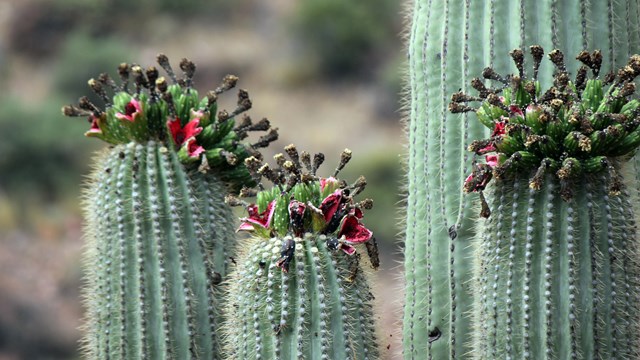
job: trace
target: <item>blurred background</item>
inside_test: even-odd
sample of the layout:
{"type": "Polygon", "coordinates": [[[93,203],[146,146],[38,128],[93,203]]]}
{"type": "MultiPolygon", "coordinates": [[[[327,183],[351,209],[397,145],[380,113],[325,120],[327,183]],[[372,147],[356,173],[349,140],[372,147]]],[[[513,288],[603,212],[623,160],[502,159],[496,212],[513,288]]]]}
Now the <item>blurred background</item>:
{"type": "MultiPolygon", "coordinates": [[[[345,146],[353,150],[354,158],[342,176],[351,181],[363,174],[370,181],[364,196],[375,199],[375,208],[364,218],[381,245],[382,267],[376,274],[383,354],[388,359],[397,348],[400,265],[398,202],[402,178],[401,156],[403,136],[399,108],[404,56],[400,35],[403,24],[399,0],[138,0],[0,0],[0,359],[76,359],[82,310],[79,291],[81,286],[82,216],[79,200],[85,175],[90,171],[91,155],[105,144],[82,136],[90,126],[83,118],[63,118],[60,107],[90,93],[86,81],[106,70],[114,76],[117,65],[123,61],[155,66],[156,53],[165,52],[175,65],[185,56],[197,63],[196,86],[201,91],[214,88],[225,73],[239,75],[239,87],[249,90],[254,106],[249,113],[255,118],[266,116],[280,131],[280,140],[271,146],[270,155],[292,142],[311,152],[324,152],[327,157],[324,169],[331,172],[345,146]]],[[[220,102],[233,110],[235,96],[227,96],[220,102]]]]}

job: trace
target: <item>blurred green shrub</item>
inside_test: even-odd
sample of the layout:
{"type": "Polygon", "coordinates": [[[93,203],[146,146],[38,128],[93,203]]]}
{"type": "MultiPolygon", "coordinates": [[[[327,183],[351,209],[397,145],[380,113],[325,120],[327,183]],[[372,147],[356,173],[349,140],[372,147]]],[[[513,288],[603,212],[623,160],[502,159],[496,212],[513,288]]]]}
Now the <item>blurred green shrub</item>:
{"type": "Polygon", "coordinates": [[[371,75],[380,61],[386,59],[387,53],[399,30],[401,19],[399,12],[399,2],[395,0],[308,0],[299,3],[296,16],[292,24],[292,32],[297,38],[303,55],[316,67],[319,77],[339,78],[371,75]]]}
{"type": "MultiPolygon", "coordinates": [[[[93,95],[87,84],[87,80],[93,77],[97,77],[100,73],[107,71],[114,79],[118,79],[116,69],[121,62],[130,62],[138,57],[136,52],[127,47],[125,43],[115,38],[94,38],[83,32],[78,32],[69,36],[61,50],[53,72],[54,88],[67,96],[74,101],[82,95],[93,95]]],[[[102,103],[97,98],[89,96],[92,100],[102,103]]]]}
{"type": "Polygon", "coordinates": [[[217,21],[227,19],[229,15],[237,13],[239,11],[246,11],[248,6],[250,6],[253,0],[236,0],[232,1],[226,0],[138,0],[134,1],[128,0],[40,0],[45,2],[54,1],[61,6],[69,9],[82,8],[86,11],[89,11],[92,17],[98,14],[102,14],[102,18],[108,21],[126,20],[125,17],[135,19],[139,19],[158,14],[169,14],[176,17],[183,16],[196,16],[215,17],[217,21]]]}
{"type": "Polygon", "coordinates": [[[2,98],[0,104],[0,189],[15,206],[17,213],[25,212],[29,205],[39,203],[50,203],[71,195],[77,197],[79,193],[78,184],[82,182],[82,176],[88,172],[87,164],[96,146],[83,138],[82,134],[89,125],[81,119],[71,120],[60,115],[61,99],[53,99],[43,104],[27,104],[8,98],[2,98]]]}

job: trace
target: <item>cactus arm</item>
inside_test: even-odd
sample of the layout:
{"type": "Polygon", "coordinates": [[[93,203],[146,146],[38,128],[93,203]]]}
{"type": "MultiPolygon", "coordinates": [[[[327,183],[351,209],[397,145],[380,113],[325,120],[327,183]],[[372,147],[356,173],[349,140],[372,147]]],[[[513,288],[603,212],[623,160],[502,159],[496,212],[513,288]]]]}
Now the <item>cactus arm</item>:
{"type": "Polygon", "coordinates": [[[85,346],[90,350],[90,358],[125,358],[129,359],[152,358],[188,358],[202,356],[213,359],[219,356],[216,331],[219,323],[215,288],[224,274],[224,264],[214,262],[211,253],[212,244],[218,244],[227,240],[210,232],[210,224],[202,218],[209,200],[198,198],[199,191],[213,193],[220,205],[215,210],[220,216],[214,220],[223,228],[230,226],[221,222],[234,216],[221,200],[223,186],[210,176],[186,174],[175,153],[161,144],[151,142],[147,144],[130,144],[117,146],[99,158],[100,165],[94,176],[95,182],[86,194],[96,201],[88,205],[89,239],[86,262],[88,273],[87,303],[89,307],[85,346]]]}
{"type": "MultiPolygon", "coordinates": [[[[461,149],[469,144],[469,140],[482,137],[487,130],[473,120],[476,116],[447,114],[443,94],[467,89],[470,78],[478,75],[489,64],[503,72],[512,71],[513,67],[508,58],[498,56],[516,47],[539,44],[548,49],[557,48],[571,55],[583,49],[602,49],[604,57],[603,74],[621,64],[629,54],[638,51],[638,1],[523,1],[514,2],[494,0],[484,2],[470,1],[435,1],[423,0],[414,2],[413,20],[410,31],[409,54],[411,102],[408,110],[410,119],[407,125],[409,142],[405,258],[406,290],[404,324],[404,352],[406,358],[417,357],[427,349],[428,356],[439,358],[459,357],[471,350],[462,339],[468,338],[468,316],[473,296],[467,286],[470,273],[468,263],[463,260],[470,257],[470,240],[474,234],[469,203],[476,196],[462,197],[459,188],[472,160],[461,149]],[[447,230],[452,226],[457,236],[453,243],[447,230]],[[436,335],[440,332],[440,338],[429,343],[429,334],[436,335]]],[[[553,66],[541,66],[540,71],[541,86],[549,86],[553,72],[553,66]]],[[[575,74],[578,64],[567,61],[569,73],[575,74]]],[[[530,64],[531,58],[525,57],[525,64],[530,64]]]]}
{"type": "Polygon", "coordinates": [[[376,246],[368,244],[374,234],[363,224],[364,210],[371,209],[373,203],[370,198],[357,202],[353,199],[364,190],[366,179],[361,176],[351,186],[335,177],[353,156],[348,148],[343,151],[333,176],[324,179],[316,175],[317,168],[324,160],[324,154],[314,154],[311,166],[311,154],[305,152],[299,153],[293,144],[284,148],[290,160],[283,154],[274,155],[279,168],[273,168],[256,158],[248,158],[247,165],[255,178],[265,177],[274,183],[274,189],[242,192],[258,199],[256,203],[251,204],[232,196],[226,197],[229,204],[246,207],[248,217],[243,218],[240,230],[253,232],[253,236],[242,244],[243,251],[238,258],[238,270],[231,277],[228,298],[230,312],[224,326],[229,356],[243,359],[287,359],[302,358],[315,360],[378,359],[378,354],[371,302],[373,298],[367,283],[356,246],[365,242],[372,264],[378,264],[374,256],[376,246]]]}
{"type": "Polygon", "coordinates": [[[231,352],[235,359],[286,359],[301,358],[317,360],[328,359],[375,359],[379,356],[367,317],[372,315],[371,309],[361,302],[369,296],[369,289],[364,285],[362,274],[356,274],[351,283],[347,279],[357,260],[341,253],[332,252],[326,248],[324,235],[318,236],[307,234],[304,240],[298,238],[297,243],[305,245],[298,247],[288,273],[283,272],[275,265],[279,252],[272,249],[280,249],[282,240],[276,239],[256,242],[247,249],[247,254],[241,255],[239,265],[243,267],[234,275],[230,298],[239,306],[226,325],[232,339],[228,344],[236,349],[231,352]],[[236,278],[244,281],[236,283],[236,278]]]}

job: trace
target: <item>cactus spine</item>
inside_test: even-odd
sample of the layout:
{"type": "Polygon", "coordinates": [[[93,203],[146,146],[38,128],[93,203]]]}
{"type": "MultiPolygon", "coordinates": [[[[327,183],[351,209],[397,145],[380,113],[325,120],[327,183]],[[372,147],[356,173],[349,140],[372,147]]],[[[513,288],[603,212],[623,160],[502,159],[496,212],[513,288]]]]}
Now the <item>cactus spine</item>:
{"type": "MultiPolygon", "coordinates": [[[[474,213],[469,202],[474,197],[463,197],[461,191],[464,179],[473,159],[463,151],[473,139],[483,138],[488,132],[468,114],[448,114],[447,104],[451,95],[459,89],[468,90],[471,79],[490,63],[497,72],[509,72],[510,61],[501,55],[515,48],[538,44],[549,49],[556,48],[568,54],[575,54],[584,49],[602,49],[605,72],[618,66],[631,54],[639,50],[638,1],[508,1],[504,0],[476,1],[450,0],[446,1],[416,0],[413,6],[413,17],[409,35],[409,53],[410,97],[408,131],[408,189],[405,246],[405,272],[406,284],[403,329],[403,354],[406,359],[443,359],[465,357],[471,350],[472,327],[469,315],[477,298],[471,288],[472,269],[468,259],[473,256],[471,244],[476,230],[473,226],[474,213]]],[[[540,82],[546,86],[551,82],[552,68],[540,69],[540,82]]],[[[569,73],[575,74],[579,64],[568,64],[569,73]]]]}
{"type": "Polygon", "coordinates": [[[234,220],[231,209],[223,200],[227,191],[254,184],[242,160],[277,138],[273,130],[251,146],[240,143],[250,131],[270,129],[266,119],[254,124],[246,114],[238,125],[233,118],[252,107],[247,92],[239,90],[237,107],[231,114],[224,110],[217,112],[217,96],[234,87],[237,80],[236,76],[226,76],[221,85],[201,100],[192,86],[195,64],[184,58],[180,64],[185,77],[178,79],[165,55],[158,55],[158,61],[173,82],[170,86],[153,66],[143,70],[140,66],[123,64],[118,69],[122,82],[119,86],[106,73],[88,83],[106,105],[104,111],[83,96],[77,106],[63,107],[65,116],[87,116],[92,127],[85,135],[105,140],[113,145],[98,156],[96,166],[85,194],[87,241],[85,264],[87,284],[84,292],[87,309],[83,346],[87,357],[93,359],[223,359],[218,329],[221,324],[219,283],[227,276],[228,261],[235,253],[234,220]],[[134,91],[128,91],[130,75],[133,79],[134,91]],[[106,94],[109,89],[114,92],[113,100],[106,94]]]}
{"type": "MultiPolygon", "coordinates": [[[[228,198],[229,202],[246,206],[249,214],[239,229],[251,231],[254,235],[247,243],[239,258],[237,271],[231,276],[228,302],[230,312],[225,326],[230,354],[237,359],[377,359],[379,355],[374,326],[372,303],[373,298],[355,244],[366,243],[372,265],[377,267],[377,249],[371,240],[372,234],[360,221],[363,210],[372,207],[371,199],[355,203],[352,198],[364,189],[365,181],[363,177],[350,186],[332,177],[325,179],[315,177],[315,170],[325,157],[317,153],[312,166],[308,152],[299,156],[293,145],[286,148],[291,160],[285,162],[282,154],[276,155],[278,169],[272,169],[249,158],[249,166],[276,184],[275,189],[259,191],[256,204],[245,204],[238,199],[228,198]],[[308,172],[304,171],[298,159],[305,164],[308,172]]],[[[346,149],[335,175],[352,156],[346,149]]]]}

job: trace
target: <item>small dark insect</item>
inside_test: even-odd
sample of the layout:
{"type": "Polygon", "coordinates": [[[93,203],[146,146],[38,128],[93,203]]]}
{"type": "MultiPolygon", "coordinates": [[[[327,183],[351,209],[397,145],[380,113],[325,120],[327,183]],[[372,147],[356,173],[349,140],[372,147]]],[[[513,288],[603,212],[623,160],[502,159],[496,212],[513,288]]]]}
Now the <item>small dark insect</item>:
{"type": "Polygon", "coordinates": [[[329,250],[333,251],[338,249],[339,243],[338,239],[334,237],[335,238],[328,238],[326,241],[326,245],[329,250]]]}
{"type": "Polygon", "coordinates": [[[124,152],[120,152],[119,154],[119,158],[122,159],[126,158],[125,157],[125,153],[124,152]]]}
{"type": "Polygon", "coordinates": [[[265,261],[260,261],[259,263],[259,267],[262,269],[264,269],[266,265],[265,261]]]}
{"type": "Polygon", "coordinates": [[[217,272],[213,272],[212,275],[212,283],[215,285],[221,284],[222,278],[221,274],[217,272]]]}
{"type": "Polygon", "coordinates": [[[295,249],[295,241],[291,239],[288,239],[283,242],[282,247],[281,256],[276,262],[276,266],[281,268],[284,272],[288,272],[290,263],[293,258],[295,249]]]}
{"type": "Polygon", "coordinates": [[[106,168],[105,171],[108,175],[109,174],[111,173],[111,169],[110,168],[106,168]]]}
{"type": "Polygon", "coordinates": [[[304,204],[294,200],[291,203],[289,207],[290,225],[296,237],[301,237],[304,232],[304,216],[306,207],[304,204]]]}
{"type": "Polygon", "coordinates": [[[237,264],[234,258],[233,257],[229,257],[229,258],[234,265],[238,265],[237,264]]]}
{"type": "Polygon", "coordinates": [[[386,350],[389,350],[391,346],[391,344],[388,344],[386,348],[388,349],[386,350]]]}

